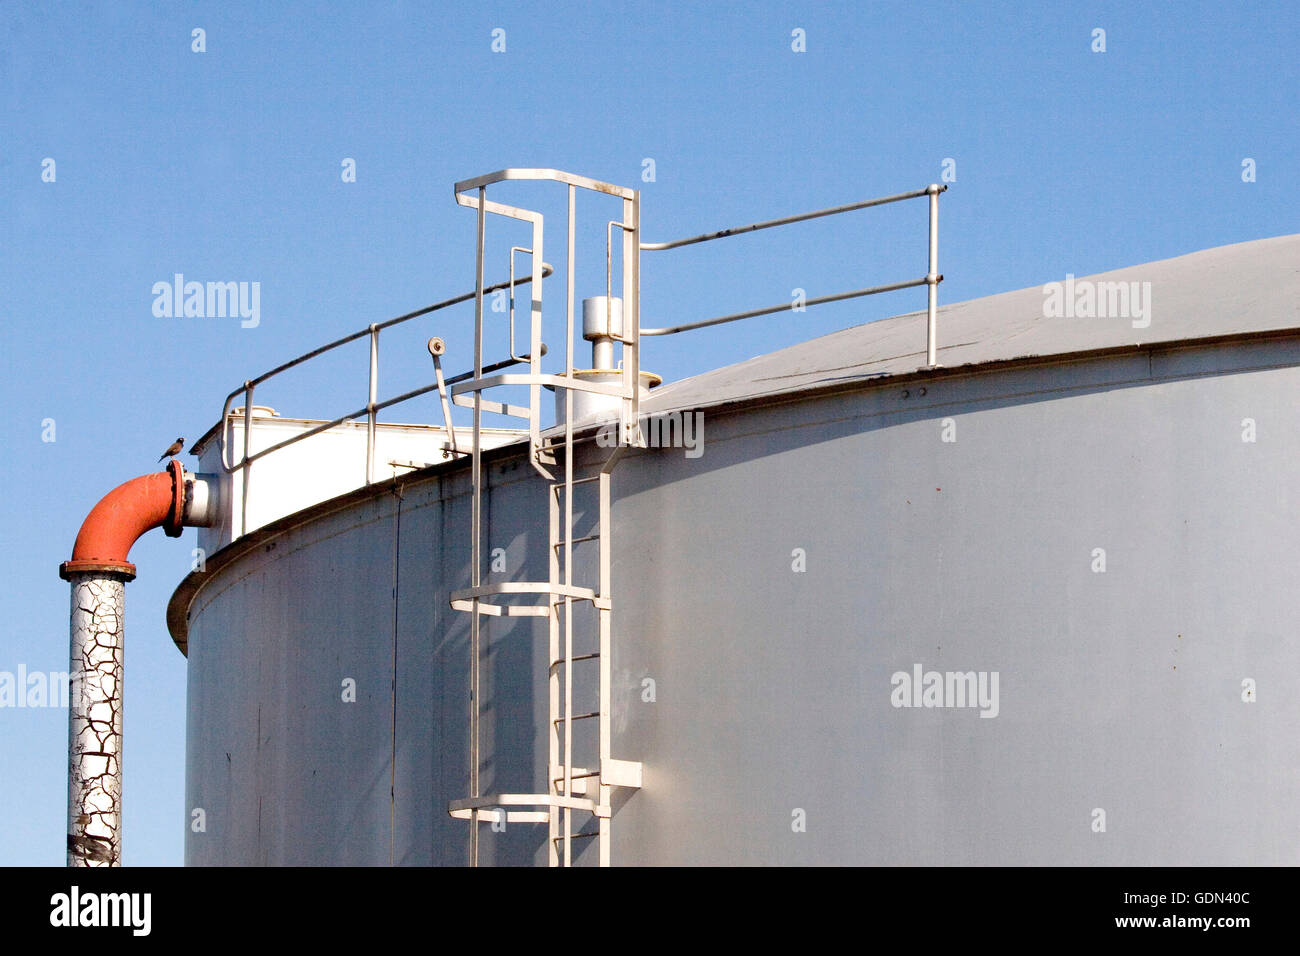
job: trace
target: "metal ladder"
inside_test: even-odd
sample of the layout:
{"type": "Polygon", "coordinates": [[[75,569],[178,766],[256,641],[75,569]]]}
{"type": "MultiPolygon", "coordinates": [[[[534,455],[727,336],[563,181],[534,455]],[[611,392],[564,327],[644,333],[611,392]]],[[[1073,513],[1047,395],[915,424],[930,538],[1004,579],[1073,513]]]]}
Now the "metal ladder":
{"type": "Polygon", "coordinates": [[[612,759],[611,682],[612,621],[610,491],[611,473],[627,446],[642,444],[639,426],[638,294],[640,237],[639,192],[554,170],[512,169],[457,183],[456,202],[478,210],[474,376],[452,388],[452,401],[473,409],[471,552],[470,587],[452,592],[450,606],[470,614],[470,697],[469,797],[449,802],[450,816],[469,821],[469,864],[478,865],[480,824],[549,823],[548,858],[550,865],[572,865],[576,839],[595,838],[600,866],[611,864],[612,791],[616,787],[641,787],[641,764],[612,759]],[[548,618],[548,738],[547,785],[545,793],[483,793],[480,782],[482,617],[487,616],[548,618]],[[483,410],[528,421],[531,465],[547,480],[549,580],[482,582],[483,481],[481,431],[483,410]],[[574,376],[574,298],[575,194],[579,187],[622,198],[622,206],[624,319],[621,384],[591,382],[574,376]],[[483,375],[485,214],[490,212],[532,224],[531,246],[511,248],[511,353],[514,357],[513,256],[520,251],[532,258],[530,329],[527,372],[483,375]],[[541,372],[542,326],[543,219],[540,213],[487,200],[486,186],[506,180],[550,180],[568,184],[567,316],[564,375],[541,372]],[[592,476],[575,477],[573,391],[593,392],[619,399],[619,443],[592,476]],[[567,414],[562,435],[544,438],[540,427],[542,386],[563,390],[567,414]],[[574,489],[595,483],[598,497],[596,531],[574,537],[574,489]],[[597,581],[586,587],[574,584],[573,546],[590,542],[599,545],[597,581]],[[598,629],[596,649],[575,653],[575,607],[585,602],[594,607],[598,629]],[[594,766],[579,766],[574,734],[576,723],[598,720],[594,766]],[[490,401],[481,394],[492,387],[527,386],[530,404],[523,406],[490,401]],[[583,689],[589,693],[594,679],[597,710],[575,713],[575,700],[583,689]]]}

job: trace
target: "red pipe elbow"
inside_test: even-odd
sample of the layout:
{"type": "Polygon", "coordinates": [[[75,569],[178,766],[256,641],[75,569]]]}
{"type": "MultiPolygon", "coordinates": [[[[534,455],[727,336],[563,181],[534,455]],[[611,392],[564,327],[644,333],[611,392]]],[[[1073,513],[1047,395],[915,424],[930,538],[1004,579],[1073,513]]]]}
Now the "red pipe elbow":
{"type": "Polygon", "coordinates": [[[102,498],[90,512],[82,525],[75,542],[71,560],[62,563],[59,569],[60,577],[68,581],[72,572],[106,572],[124,575],[129,581],[136,576],[136,567],[127,560],[130,549],[138,538],[153,528],[162,526],[168,537],[179,537],[182,532],[185,487],[183,467],[178,459],[171,459],[166,471],[137,477],[117,487],[102,498]]]}

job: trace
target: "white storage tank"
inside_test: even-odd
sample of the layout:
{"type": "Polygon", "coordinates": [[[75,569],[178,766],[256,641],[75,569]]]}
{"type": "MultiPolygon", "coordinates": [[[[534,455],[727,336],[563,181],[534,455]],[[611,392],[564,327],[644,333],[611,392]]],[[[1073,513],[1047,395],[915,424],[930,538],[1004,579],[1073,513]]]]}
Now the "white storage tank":
{"type": "MultiPolygon", "coordinates": [[[[647,392],[641,400],[649,447],[628,450],[612,474],[608,534],[614,606],[609,711],[614,757],[640,764],[640,785],[613,788],[611,858],[617,864],[1297,865],[1300,812],[1300,618],[1292,578],[1300,560],[1300,432],[1295,423],[1300,380],[1300,235],[1250,242],[1072,281],[1145,295],[1146,316],[1054,315],[1040,286],[940,308],[938,368],[926,368],[924,312],[863,325],[647,392]]],[[[481,793],[547,791],[550,654],[545,616],[481,616],[478,700],[471,701],[471,616],[450,608],[453,592],[470,587],[472,462],[456,455],[262,519],[223,541],[174,593],[168,623],[188,659],[187,806],[205,810],[206,831],[186,833],[188,865],[464,865],[469,824],[448,814],[470,779],[470,713],[477,707],[481,793]]],[[[528,438],[511,436],[482,454],[484,582],[546,580],[550,486],[529,460],[528,438]]],[[[543,864],[554,857],[547,823],[479,820],[477,863],[543,864]]],[[[594,483],[574,486],[574,577],[595,573],[596,541],[576,541],[599,524],[594,483]]],[[[610,452],[579,419],[573,475],[594,476],[610,452]]],[[[594,625],[575,610],[573,660],[595,651],[594,625]]],[[[596,863],[595,838],[572,837],[574,862],[596,863]]]]}

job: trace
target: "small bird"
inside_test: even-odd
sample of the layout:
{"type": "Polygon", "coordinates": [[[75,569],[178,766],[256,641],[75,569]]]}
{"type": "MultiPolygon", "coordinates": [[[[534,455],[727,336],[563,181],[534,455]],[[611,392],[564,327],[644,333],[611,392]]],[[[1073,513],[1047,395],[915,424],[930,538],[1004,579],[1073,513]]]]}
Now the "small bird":
{"type": "Polygon", "coordinates": [[[179,437],[157,460],[161,461],[164,459],[178,455],[184,447],[184,441],[183,437],[179,437]]]}

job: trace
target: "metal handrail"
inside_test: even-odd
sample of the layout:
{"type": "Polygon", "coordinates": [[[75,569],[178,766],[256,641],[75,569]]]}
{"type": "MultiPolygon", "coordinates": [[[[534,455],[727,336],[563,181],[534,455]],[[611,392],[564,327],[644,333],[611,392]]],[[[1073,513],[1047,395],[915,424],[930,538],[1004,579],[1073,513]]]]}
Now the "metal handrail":
{"type": "MultiPolygon", "coordinates": [[[[555,268],[543,260],[530,276],[515,278],[512,250],[509,280],[484,287],[480,270],[475,290],[364,328],[309,351],[243,383],[225,398],[221,417],[220,466],[226,475],[242,472],[243,487],[240,534],[246,530],[249,475],[253,463],[262,458],[349,421],[367,416],[366,483],[373,483],[377,414],[382,410],[436,390],[442,393],[445,422],[453,449],[456,443],[445,396],[448,387],[519,364],[535,364],[549,349],[540,341],[523,356],[514,352],[514,288],[551,276],[555,268]],[[481,311],[483,295],[509,289],[510,295],[510,359],[483,365],[480,342],[476,342],[474,370],[443,380],[439,357],[441,351],[430,350],[435,362],[436,382],[379,402],[378,397],[378,344],[381,331],[454,305],[475,300],[481,311]],[[363,407],[313,427],[254,452],[250,449],[255,388],[280,374],[331,351],[367,337],[370,343],[369,356],[368,401],[363,407]],[[232,403],[243,395],[243,447],[238,461],[233,461],[226,430],[232,421],[232,403]]],[[[630,201],[636,198],[636,191],[553,169],[506,169],[455,184],[457,203],[465,204],[461,191],[483,188],[489,183],[508,180],[555,180],[569,185],[571,195],[574,188],[586,188],[630,201]]]]}
{"type": "MultiPolygon", "coordinates": [[[[666,335],[784,311],[792,310],[792,302],[785,302],[777,305],[669,327],[660,328],[640,329],[643,336],[653,336],[666,335]]],[[[804,300],[801,304],[805,306],[811,306],[925,285],[928,281],[926,276],[913,280],[827,295],[804,300]]]]}
{"type": "MultiPolygon", "coordinates": [[[[938,195],[948,189],[947,185],[930,184],[926,188],[717,231],[672,241],[640,244],[641,251],[662,251],[814,219],[925,196],[929,196],[929,266],[927,274],[922,278],[806,299],[800,305],[811,306],[924,285],[928,286],[927,358],[929,367],[937,366],[937,286],[944,278],[937,270],[937,215],[938,195]]],[[[788,303],[661,328],[640,328],[638,334],[648,336],[666,335],[794,309],[794,303],[788,303]]]]}
{"type": "MultiPolygon", "coordinates": [[[[639,251],[663,251],[925,196],[929,197],[929,270],[920,278],[806,299],[798,305],[811,306],[924,285],[928,286],[927,358],[930,368],[937,367],[937,286],[944,278],[937,270],[937,197],[949,187],[939,185],[664,242],[639,242],[639,194],[634,190],[552,169],[507,169],[455,183],[456,203],[479,208],[479,260],[475,290],[374,324],[302,354],[246,382],[228,395],[223,405],[220,465],[226,474],[243,473],[242,533],[246,526],[249,474],[252,463],[286,447],[358,418],[367,417],[366,483],[373,483],[377,412],[436,390],[442,395],[445,422],[454,449],[454,433],[446,402],[449,386],[475,380],[481,383],[486,375],[517,364],[531,365],[529,383],[535,385],[543,378],[537,361],[548,351],[546,345],[537,341],[524,356],[514,354],[514,288],[554,274],[554,268],[543,261],[531,276],[516,278],[513,253],[533,251],[524,247],[511,248],[509,280],[489,286],[482,285],[483,213],[489,211],[533,222],[540,230],[540,215],[485,199],[486,185],[507,180],[551,180],[567,184],[569,194],[568,339],[573,336],[573,229],[575,188],[589,189],[625,200],[626,221],[610,220],[606,228],[607,310],[612,306],[612,252],[614,227],[621,227],[625,236],[625,309],[623,334],[613,337],[631,348],[630,365],[624,367],[625,387],[631,388],[633,409],[638,406],[636,385],[639,381],[639,337],[672,334],[789,310],[796,306],[791,302],[660,328],[639,328],[639,251]],[[381,331],[460,303],[476,301],[476,324],[480,327],[484,295],[509,289],[509,359],[483,365],[481,337],[475,341],[474,370],[443,380],[439,357],[444,349],[439,339],[437,352],[430,343],[437,381],[379,402],[378,397],[378,344],[381,331]],[[250,451],[254,388],[286,371],[361,338],[369,337],[368,402],[362,407],[254,452],[250,451]],[[226,429],[232,419],[231,404],[243,395],[243,450],[238,462],[231,462],[226,429]]],[[[573,378],[571,343],[566,348],[565,381],[573,378]]],[[[537,421],[530,421],[530,438],[536,443],[537,421]]]]}
{"type": "MultiPolygon", "coordinates": [[[[713,232],[673,241],[656,243],[641,243],[641,249],[645,251],[661,251],[735,235],[745,234],[760,230],[891,203],[927,195],[932,187],[858,202],[796,215],[713,232]]],[[[946,186],[938,187],[941,192],[946,190],[946,186]]]]}
{"type": "MultiPolygon", "coordinates": [[[[241,394],[245,395],[245,420],[251,415],[251,396],[254,388],[275,376],[334,349],[368,336],[376,336],[380,331],[448,307],[473,300],[477,294],[473,291],[372,325],[303,354],[245,382],[226,397],[221,421],[226,421],[230,414],[230,403],[241,394]]],[[[311,430],[250,455],[233,464],[226,460],[226,450],[223,443],[221,464],[225,473],[232,474],[246,462],[250,463],[274,451],[366,413],[370,410],[368,405],[356,412],[342,416],[311,430]]],[[[375,405],[376,411],[437,389],[437,384],[415,390],[375,405]]],[[[510,282],[502,282],[483,289],[486,294],[509,288],[510,282]]],[[[468,379],[470,372],[446,380],[447,385],[468,379]]],[[[550,264],[543,263],[542,277],[549,277],[555,271],[550,264]]],[[[505,361],[490,367],[495,370],[513,365],[516,361],[505,361]]],[[[516,280],[515,286],[531,282],[529,277],[516,280]]]]}
{"type": "MultiPolygon", "coordinates": [[[[231,468],[226,473],[233,473],[245,463],[250,464],[271,453],[349,421],[359,418],[371,411],[368,405],[330,421],[321,423],[306,431],[298,433],[282,441],[253,453],[231,468]]],[[[431,392],[466,381],[473,377],[473,371],[467,371],[443,380],[441,385],[437,382],[411,390],[400,395],[375,403],[373,407],[376,412],[431,392]]],[[[507,359],[483,367],[485,373],[494,372],[531,360],[526,356],[507,359]]],[[[548,348],[544,343],[539,353],[546,355],[548,348]]]]}
{"type": "MultiPolygon", "coordinates": [[[[278,366],[254,379],[246,380],[242,387],[231,392],[225,400],[221,419],[220,464],[226,474],[242,473],[239,537],[246,533],[251,466],[256,460],[345,423],[367,415],[366,485],[374,482],[374,457],[377,416],[381,410],[436,390],[442,393],[445,423],[451,445],[455,448],[454,427],[450,419],[445,399],[445,387],[473,377],[470,371],[443,381],[439,359],[443,348],[440,341],[437,351],[429,347],[435,363],[436,379],[434,384],[418,388],[381,402],[377,400],[378,382],[378,338],[381,331],[437,311],[472,300],[481,295],[532,281],[530,277],[517,282],[510,281],[450,298],[426,307],[374,324],[310,351],[278,366]],[[370,338],[368,390],[368,403],[362,408],[311,428],[253,453],[251,447],[253,397],[256,386],[288,370],[339,347],[357,341],[363,337],[370,338]],[[231,419],[231,402],[240,394],[244,395],[242,455],[238,463],[229,463],[226,430],[231,419]]],[[[495,370],[518,364],[512,349],[512,358],[494,364],[490,369],[495,370]]],[[[543,279],[555,270],[543,261],[540,275],[543,279]]],[[[547,350],[543,343],[538,351],[543,356],[547,350]]]]}

